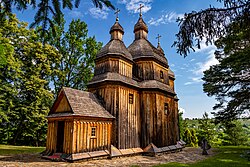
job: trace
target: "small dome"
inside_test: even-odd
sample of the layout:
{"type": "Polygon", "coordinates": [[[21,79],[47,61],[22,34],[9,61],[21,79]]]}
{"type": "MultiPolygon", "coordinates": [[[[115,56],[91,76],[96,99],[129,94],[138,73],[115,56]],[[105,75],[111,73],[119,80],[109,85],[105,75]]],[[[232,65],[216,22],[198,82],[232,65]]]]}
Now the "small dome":
{"type": "Polygon", "coordinates": [[[96,56],[97,60],[98,59],[102,57],[104,57],[108,55],[120,55],[132,61],[132,56],[127,49],[124,43],[122,42],[124,41],[118,40],[110,40],[109,43],[106,44],[99,52],[96,56]]]}
{"type": "Polygon", "coordinates": [[[115,31],[119,31],[123,34],[122,35],[124,34],[124,30],[122,26],[120,25],[118,21],[117,20],[113,26],[112,26],[110,30],[110,34],[115,31]]]}
{"type": "Polygon", "coordinates": [[[168,66],[168,62],[166,58],[163,53],[156,48],[146,39],[140,39],[138,40],[134,40],[132,44],[128,47],[128,51],[129,51],[133,58],[133,60],[141,58],[150,58],[148,57],[154,58],[161,62],[162,63],[166,66],[168,66]]]}
{"type": "Polygon", "coordinates": [[[139,30],[143,30],[147,32],[148,34],[148,28],[146,24],[143,20],[142,17],[140,17],[134,27],[134,32],[135,32],[139,30]]]}

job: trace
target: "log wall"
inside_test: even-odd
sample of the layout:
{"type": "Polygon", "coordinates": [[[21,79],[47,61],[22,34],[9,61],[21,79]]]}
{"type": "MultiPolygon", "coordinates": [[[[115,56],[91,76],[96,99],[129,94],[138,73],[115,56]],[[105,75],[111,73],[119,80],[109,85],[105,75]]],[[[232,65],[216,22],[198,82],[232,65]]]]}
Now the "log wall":
{"type": "Polygon", "coordinates": [[[127,77],[132,78],[132,64],[120,59],[116,58],[109,58],[104,60],[96,62],[95,73],[95,75],[99,75],[108,72],[118,73],[127,77]]]}
{"type": "Polygon", "coordinates": [[[111,135],[112,123],[110,122],[89,122],[81,120],[75,120],[73,124],[74,128],[73,129],[72,148],[72,153],[87,152],[103,150],[107,150],[110,148],[111,142],[111,135]],[[91,131],[92,127],[96,128],[96,133],[95,137],[91,137],[91,131]]]}
{"type": "Polygon", "coordinates": [[[57,125],[55,121],[48,121],[47,135],[46,148],[47,151],[54,152],[56,151],[56,147],[57,133],[56,128],[57,130],[57,125]]]}
{"type": "Polygon", "coordinates": [[[155,92],[153,92],[145,91],[141,93],[141,108],[142,126],[141,124],[142,130],[142,135],[141,137],[142,147],[146,147],[148,144],[153,143],[158,147],[163,147],[168,145],[172,145],[176,144],[176,143],[178,136],[177,113],[175,108],[176,106],[173,97],[168,97],[163,94],[155,92]],[[169,106],[169,110],[166,114],[165,112],[165,104],[166,102],[169,106]]]}
{"type": "Polygon", "coordinates": [[[119,149],[132,148],[140,147],[140,135],[141,131],[140,116],[140,101],[139,92],[133,89],[117,85],[111,85],[107,86],[101,86],[97,88],[88,89],[102,98],[104,103],[105,109],[111,113],[115,118],[113,131],[112,136],[112,144],[119,148],[119,149]],[[133,94],[133,104],[129,104],[129,94],[133,94]]]}
{"type": "Polygon", "coordinates": [[[63,148],[63,152],[68,154],[75,153],[95,151],[102,150],[106,150],[110,148],[111,142],[112,122],[108,121],[98,121],[79,119],[75,120],[71,119],[57,119],[58,120],[49,121],[48,126],[47,137],[46,150],[52,152],[58,152],[56,151],[57,139],[57,122],[60,120],[60,121],[64,121],[64,133],[63,148]],[[92,127],[96,127],[96,136],[94,137],[91,136],[91,131],[92,127]]]}

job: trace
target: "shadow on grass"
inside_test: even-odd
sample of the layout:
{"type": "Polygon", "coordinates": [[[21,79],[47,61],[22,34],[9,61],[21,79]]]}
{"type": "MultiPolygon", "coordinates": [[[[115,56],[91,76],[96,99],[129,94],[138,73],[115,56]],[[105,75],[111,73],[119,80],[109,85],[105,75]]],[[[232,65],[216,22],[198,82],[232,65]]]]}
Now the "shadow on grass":
{"type": "Polygon", "coordinates": [[[0,161],[17,162],[42,162],[47,161],[40,158],[40,153],[46,149],[43,147],[37,147],[19,146],[1,145],[0,146],[0,161]]]}

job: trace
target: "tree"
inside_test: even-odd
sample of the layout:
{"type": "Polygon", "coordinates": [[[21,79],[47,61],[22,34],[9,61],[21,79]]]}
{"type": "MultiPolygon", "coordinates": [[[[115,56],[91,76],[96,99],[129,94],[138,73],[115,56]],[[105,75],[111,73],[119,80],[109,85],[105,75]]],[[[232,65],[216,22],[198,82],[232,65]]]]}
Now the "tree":
{"type": "Polygon", "coordinates": [[[183,140],[185,141],[187,146],[193,147],[197,147],[198,141],[196,134],[196,133],[195,129],[191,128],[193,129],[186,128],[184,132],[183,140]]]}
{"type": "Polygon", "coordinates": [[[199,119],[198,132],[198,139],[200,143],[203,139],[204,137],[208,142],[210,144],[214,144],[216,138],[216,134],[215,125],[212,121],[213,120],[208,118],[208,114],[205,112],[203,115],[202,119],[199,119]]]}
{"type": "Polygon", "coordinates": [[[216,0],[219,2],[223,2],[224,6],[223,8],[218,8],[210,6],[209,8],[202,10],[198,12],[193,10],[191,13],[186,13],[183,18],[178,18],[176,22],[179,22],[179,27],[180,27],[179,31],[176,35],[177,40],[172,44],[177,48],[177,52],[185,57],[190,53],[190,50],[195,51],[194,47],[200,48],[200,44],[203,39],[207,45],[213,43],[217,39],[222,37],[228,33],[228,25],[238,18],[242,18],[242,23],[249,24],[250,20],[249,21],[250,0],[216,0]]]}
{"type": "Polygon", "coordinates": [[[222,37],[215,43],[218,49],[215,53],[216,57],[219,62],[219,64],[214,65],[204,72],[204,77],[202,78],[205,82],[203,85],[203,89],[207,94],[209,96],[215,96],[219,103],[214,106],[214,109],[220,110],[215,114],[217,122],[224,121],[230,121],[238,117],[243,114],[249,114],[250,104],[250,43],[249,37],[250,33],[249,24],[242,24],[239,17],[238,20],[230,24],[231,25],[227,28],[231,31],[224,37],[222,37]]]}
{"type": "Polygon", "coordinates": [[[177,52],[186,57],[190,50],[194,51],[194,47],[199,48],[201,41],[205,41],[206,45],[215,43],[219,50],[215,53],[216,57],[219,61],[219,64],[213,66],[205,72],[203,90],[210,96],[215,96],[219,103],[215,105],[214,109],[220,109],[219,113],[215,113],[216,122],[225,121],[230,121],[236,118],[243,113],[249,113],[250,103],[250,62],[249,51],[250,17],[249,13],[250,9],[250,0],[218,0],[216,1],[225,3],[223,8],[208,7],[210,8],[198,12],[194,11],[188,14],[185,14],[184,18],[178,19],[180,28],[179,32],[176,35],[177,39],[173,45],[177,48],[177,52]]]}
{"type": "Polygon", "coordinates": [[[37,145],[41,145],[46,140],[46,125],[47,123],[45,117],[48,113],[52,102],[53,96],[49,88],[49,76],[53,75],[53,64],[59,60],[60,54],[51,46],[37,41],[37,36],[34,31],[27,29],[27,23],[19,22],[14,15],[10,14],[2,21],[0,32],[0,45],[4,46],[7,54],[5,54],[8,63],[0,67],[0,113],[2,117],[0,119],[0,142],[14,144],[37,145]]]}
{"type": "Polygon", "coordinates": [[[225,142],[226,140],[225,144],[237,146],[239,145],[243,145],[247,142],[248,138],[246,134],[246,132],[243,128],[243,126],[240,121],[236,120],[234,121],[233,121],[224,125],[225,126],[225,130],[224,132],[226,135],[224,137],[225,142]]]}
{"type": "Polygon", "coordinates": [[[54,65],[56,69],[54,72],[55,75],[51,77],[53,85],[55,89],[55,95],[62,86],[70,87],[82,90],[86,89],[86,84],[92,79],[95,63],[94,65],[94,60],[98,51],[101,49],[102,43],[96,41],[95,37],[88,37],[88,33],[87,24],[79,19],[75,20],[72,20],[67,31],[65,31],[65,21],[62,15],[61,19],[60,24],[54,23],[55,36],[52,35],[53,28],[49,28],[49,34],[45,36],[45,40],[51,45],[55,47],[61,55],[60,61],[54,65]]]}
{"type": "MultiPolygon", "coordinates": [[[[75,7],[78,8],[80,3],[80,0],[73,0],[75,1],[69,0],[61,0],[63,1],[55,0],[42,0],[37,2],[36,0],[7,0],[9,1],[5,0],[0,2],[0,20],[6,16],[6,13],[12,12],[11,8],[15,6],[18,10],[26,10],[29,5],[30,5],[34,8],[38,8],[38,9],[35,16],[34,21],[31,27],[33,27],[37,25],[41,25],[44,33],[47,29],[49,24],[50,28],[54,28],[54,25],[51,18],[54,17],[58,24],[60,22],[61,18],[60,19],[62,12],[61,6],[64,10],[66,8],[72,10],[74,6],[75,7]]],[[[93,4],[97,7],[102,9],[104,5],[110,8],[115,9],[114,7],[109,0],[92,0],[93,4]]]]}

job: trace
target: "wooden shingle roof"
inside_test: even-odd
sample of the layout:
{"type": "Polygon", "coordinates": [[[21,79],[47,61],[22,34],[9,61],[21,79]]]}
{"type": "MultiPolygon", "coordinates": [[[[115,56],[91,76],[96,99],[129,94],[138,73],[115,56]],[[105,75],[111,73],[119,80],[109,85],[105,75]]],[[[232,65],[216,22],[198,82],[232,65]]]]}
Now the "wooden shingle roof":
{"type": "Polygon", "coordinates": [[[162,52],[153,46],[147,39],[142,38],[140,39],[134,40],[132,44],[128,47],[128,50],[131,54],[134,60],[141,58],[153,58],[164,64],[166,66],[168,66],[168,62],[163,52],[162,52]]]}
{"type": "Polygon", "coordinates": [[[100,51],[96,56],[96,59],[109,55],[120,55],[127,59],[131,60],[132,62],[132,55],[131,55],[123,42],[123,41],[116,39],[112,39],[114,40],[110,40],[100,51]]]}
{"type": "Polygon", "coordinates": [[[60,92],[58,97],[55,102],[48,116],[49,117],[68,116],[72,115],[79,116],[89,117],[102,118],[114,118],[101,104],[98,100],[96,96],[92,93],[84,91],[74,89],[66,87],[63,87],[60,92]],[[63,96],[65,96],[70,107],[71,111],[65,112],[55,112],[57,108],[60,104],[60,102],[63,96]]]}

